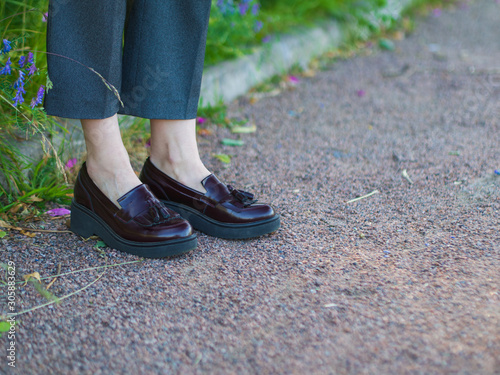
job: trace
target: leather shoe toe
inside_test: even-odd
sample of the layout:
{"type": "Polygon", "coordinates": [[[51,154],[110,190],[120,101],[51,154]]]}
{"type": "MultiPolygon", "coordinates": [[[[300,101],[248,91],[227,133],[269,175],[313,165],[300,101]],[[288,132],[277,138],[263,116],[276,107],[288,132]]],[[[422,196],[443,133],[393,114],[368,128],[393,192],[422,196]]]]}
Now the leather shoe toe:
{"type": "Polygon", "coordinates": [[[192,226],[175,212],[169,209],[158,200],[147,186],[143,184],[136,187],[117,200],[121,207],[120,209],[102,193],[91,179],[84,164],[79,172],[74,191],[74,197],[71,207],[71,231],[85,238],[95,235],[99,236],[107,245],[118,250],[144,257],[157,258],[183,253],[195,248],[197,244],[196,236],[192,232],[192,226]]]}
{"type": "Polygon", "coordinates": [[[208,176],[201,182],[207,193],[199,192],[171,178],[156,167],[148,157],[140,174],[141,181],[149,186],[154,194],[168,207],[179,213],[190,222],[193,227],[209,235],[222,238],[239,239],[255,237],[276,231],[280,226],[280,217],[275,212],[272,207],[266,204],[257,204],[253,194],[240,190],[235,189],[231,186],[223,184],[212,174],[208,176]]]}

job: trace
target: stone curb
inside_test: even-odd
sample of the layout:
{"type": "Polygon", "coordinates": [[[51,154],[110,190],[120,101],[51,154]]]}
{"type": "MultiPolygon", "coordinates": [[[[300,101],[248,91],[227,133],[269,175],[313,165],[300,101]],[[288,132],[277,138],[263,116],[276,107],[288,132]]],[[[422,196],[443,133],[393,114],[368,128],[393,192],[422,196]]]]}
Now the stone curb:
{"type": "Polygon", "coordinates": [[[229,102],[246,93],[253,87],[276,75],[286,73],[293,65],[299,65],[305,68],[312,59],[339,46],[345,39],[341,28],[337,22],[330,21],[323,26],[297,33],[282,36],[278,40],[260,48],[252,54],[233,61],[228,61],[206,69],[202,80],[201,101],[203,105],[214,105],[221,102],[229,102]]]}
{"type": "MultiPolygon", "coordinates": [[[[206,69],[202,82],[201,97],[203,105],[212,105],[222,102],[229,102],[246,93],[252,88],[275,75],[285,73],[296,64],[306,68],[310,61],[319,56],[338,47],[349,39],[349,24],[343,28],[337,21],[327,21],[323,25],[310,29],[304,29],[294,33],[285,35],[266,46],[260,47],[252,54],[233,61],[228,61],[206,69]]],[[[415,2],[411,0],[389,0],[387,5],[382,11],[398,19],[404,10],[415,2]]]]}

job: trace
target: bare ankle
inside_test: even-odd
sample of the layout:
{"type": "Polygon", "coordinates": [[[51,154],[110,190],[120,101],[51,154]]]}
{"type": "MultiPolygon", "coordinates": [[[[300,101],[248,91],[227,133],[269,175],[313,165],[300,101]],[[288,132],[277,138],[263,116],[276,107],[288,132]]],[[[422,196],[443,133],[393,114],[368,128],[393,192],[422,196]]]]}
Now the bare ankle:
{"type": "Polygon", "coordinates": [[[87,163],[87,170],[90,177],[99,189],[105,195],[119,208],[118,199],[141,183],[130,164],[131,163],[124,163],[111,167],[105,163],[88,160],[87,163]]]}

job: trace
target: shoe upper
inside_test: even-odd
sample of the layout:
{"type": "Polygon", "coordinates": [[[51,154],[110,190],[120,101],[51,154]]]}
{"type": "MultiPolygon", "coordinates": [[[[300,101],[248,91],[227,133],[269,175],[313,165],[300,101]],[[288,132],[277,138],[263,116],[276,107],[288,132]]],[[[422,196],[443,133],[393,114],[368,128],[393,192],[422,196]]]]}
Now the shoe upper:
{"type": "Polygon", "coordinates": [[[192,235],[192,229],[189,223],[173,211],[169,209],[156,198],[147,185],[143,184],[136,187],[118,199],[121,209],[102,193],[89,176],[87,170],[85,163],[78,174],[74,190],[74,202],[85,207],[94,213],[117,234],[127,240],[138,242],[157,242],[186,237],[192,235]]]}
{"type": "Polygon", "coordinates": [[[140,174],[141,181],[149,186],[154,194],[161,200],[170,201],[186,205],[215,220],[228,223],[249,223],[268,219],[276,216],[273,208],[266,204],[256,204],[253,194],[235,189],[229,185],[222,184],[213,174],[208,176],[201,182],[206,190],[205,194],[193,189],[176,181],[155,167],[148,157],[140,174]]]}

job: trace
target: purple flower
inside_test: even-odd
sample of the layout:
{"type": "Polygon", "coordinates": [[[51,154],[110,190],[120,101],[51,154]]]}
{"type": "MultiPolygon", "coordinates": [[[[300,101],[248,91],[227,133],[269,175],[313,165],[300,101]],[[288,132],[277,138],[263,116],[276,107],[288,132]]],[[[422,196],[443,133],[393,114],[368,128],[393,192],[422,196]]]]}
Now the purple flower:
{"type": "Polygon", "coordinates": [[[48,214],[53,217],[58,216],[62,216],[67,215],[71,213],[71,211],[65,208],[56,208],[45,212],[48,214]]]}
{"type": "Polygon", "coordinates": [[[442,12],[440,8],[436,8],[434,9],[433,9],[432,13],[434,17],[440,17],[442,12]]]}
{"type": "Polygon", "coordinates": [[[43,12],[42,18],[42,22],[47,22],[48,16],[48,12],[44,13],[43,12]]]}
{"type": "Polygon", "coordinates": [[[26,62],[26,58],[25,56],[21,56],[19,60],[19,65],[22,69],[25,66],[26,62]]]}
{"type": "Polygon", "coordinates": [[[30,64],[34,64],[34,56],[32,52],[29,52],[28,55],[28,61],[30,64]]]}
{"type": "Polygon", "coordinates": [[[252,10],[252,14],[255,16],[257,16],[259,12],[260,8],[260,5],[257,3],[253,5],[252,10]]]}
{"type": "Polygon", "coordinates": [[[10,56],[6,62],[5,67],[0,70],[0,75],[10,75],[11,73],[11,61],[10,56]]]}
{"type": "Polygon", "coordinates": [[[75,158],[71,158],[73,159],[69,159],[65,165],[65,169],[70,170],[77,164],[78,160],[75,158]]]}
{"type": "MultiPolygon", "coordinates": [[[[44,92],[45,92],[45,88],[42,84],[37,92],[37,96],[32,99],[31,104],[31,108],[34,109],[35,107],[43,102],[44,92]]],[[[76,159],[74,159],[75,161],[76,164],[76,159]]],[[[71,160],[73,160],[72,158],[71,160]]]]}
{"type": "Polygon", "coordinates": [[[366,94],[365,90],[358,90],[357,92],[357,96],[360,97],[364,97],[366,94]]]}
{"type": "Polygon", "coordinates": [[[32,76],[37,70],[37,69],[34,63],[32,63],[29,68],[28,72],[29,76],[32,76]]]}
{"type": "Polygon", "coordinates": [[[19,77],[14,83],[13,87],[16,89],[24,87],[25,81],[24,82],[25,77],[25,73],[21,70],[19,70],[19,77]]]}
{"type": "Polygon", "coordinates": [[[2,54],[7,54],[12,49],[11,44],[13,42],[6,40],[8,39],[3,39],[3,48],[0,52],[0,56],[2,54]]]}
{"type": "Polygon", "coordinates": [[[19,77],[14,84],[14,89],[17,89],[16,94],[13,100],[15,106],[24,102],[24,98],[22,95],[26,93],[24,88],[25,80],[24,82],[25,74],[22,70],[19,70],[19,77]]]}
{"type": "Polygon", "coordinates": [[[269,35],[265,36],[262,40],[262,43],[269,43],[271,41],[272,37],[269,35]]]}
{"type": "Polygon", "coordinates": [[[255,32],[259,32],[263,27],[263,25],[262,21],[256,21],[255,23],[254,30],[255,32]]]}
{"type": "Polygon", "coordinates": [[[197,123],[201,125],[202,124],[208,121],[207,120],[207,119],[203,117],[197,117],[197,123]]]}
{"type": "Polygon", "coordinates": [[[239,11],[240,15],[244,16],[247,12],[249,8],[249,4],[245,2],[243,2],[239,4],[239,11]]]}
{"type": "Polygon", "coordinates": [[[24,101],[23,93],[24,94],[26,93],[24,89],[24,87],[19,87],[13,100],[14,104],[14,106],[16,106],[23,103],[24,101]]]}
{"type": "Polygon", "coordinates": [[[300,80],[295,76],[289,76],[288,79],[291,83],[296,84],[300,82],[300,80]]]}

